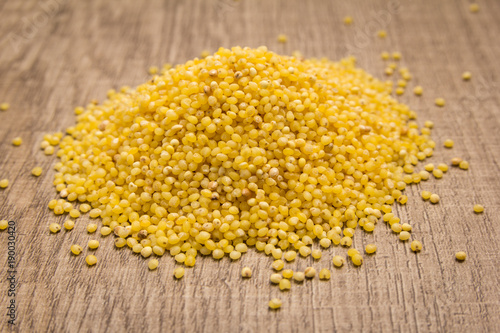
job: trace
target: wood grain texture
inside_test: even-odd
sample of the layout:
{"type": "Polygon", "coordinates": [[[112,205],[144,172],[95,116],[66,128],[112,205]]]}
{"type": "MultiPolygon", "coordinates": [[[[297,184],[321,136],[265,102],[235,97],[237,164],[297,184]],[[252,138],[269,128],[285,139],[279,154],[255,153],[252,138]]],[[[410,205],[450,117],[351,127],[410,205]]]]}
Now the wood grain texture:
{"type": "MultiPolygon", "coordinates": [[[[0,192],[0,218],[16,221],[18,229],[17,252],[17,325],[7,325],[6,307],[10,299],[7,295],[7,233],[0,233],[0,331],[102,332],[107,331],[240,332],[347,332],[496,332],[500,331],[500,103],[500,1],[479,0],[481,11],[476,14],[469,13],[467,1],[305,1],[301,0],[129,1],[29,0],[31,1],[0,1],[0,101],[10,102],[12,109],[0,113],[0,178],[9,178],[12,186],[0,192]],[[332,280],[293,284],[291,292],[283,293],[268,283],[271,259],[252,251],[237,262],[201,258],[180,282],[172,279],[173,261],[168,255],[161,258],[158,271],[148,272],[146,262],[126,249],[114,250],[111,237],[102,239],[96,267],[87,268],[83,256],[74,259],[68,251],[72,243],[84,244],[95,237],[84,232],[88,217],[80,218],[74,231],[51,235],[47,227],[52,221],[64,222],[64,217],[55,217],[45,206],[57,194],[52,186],[54,157],[45,157],[38,147],[44,133],[62,130],[74,123],[73,108],[94,99],[103,100],[108,89],[127,85],[134,86],[147,80],[147,67],[167,62],[182,63],[206,50],[237,45],[252,46],[266,45],[280,54],[300,50],[307,57],[327,57],[335,60],[350,54],[357,55],[359,66],[382,79],[385,65],[379,56],[382,51],[402,51],[402,64],[413,72],[410,89],[417,84],[424,86],[424,95],[419,98],[408,92],[399,98],[419,113],[419,122],[429,118],[435,122],[433,137],[438,143],[452,137],[456,148],[447,151],[439,143],[431,162],[438,163],[459,155],[470,161],[470,171],[450,170],[442,181],[430,181],[408,189],[409,203],[395,208],[403,221],[413,224],[415,237],[422,240],[425,250],[416,256],[381,223],[372,235],[358,233],[353,244],[358,248],[375,241],[379,254],[366,258],[362,268],[346,267],[333,271],[332,280]],[[421,189],[438,192],[442,203],[432,206],[419,199],[421,189]],[[271,297],[282,297],[282,310],[269,312],[266,304],[271,297]],[[242,281],[239,275],[242,266],[253,267],[253,278],[242,281]],[[484,215],[474,215],[471,208],[476,201],[487,207],[484,215]],[[461,264],[454,260],[455,251],[465,250],[469,257],[461,264]],[[33,166],[41,165],[45,172],[39,179],[29,175],[33,166]],[[444,97],[448,103],[444,109],[433,106],[435,97],[444,97]],[[11,145],[12,137],[21,136],[25,143],[17,149],[11,145]],[[354,17],[354,24],[346,28],[341,21],[346,14],[354,17]],[[474,75],[470,82],[463,82],[460,75],[467,69],[474,75]],[[279,44],[276,37],[282,32],[290,38],[287,44],[279,44]],[[375,37],[378,29],[388,30],[386,40],[375,37]]],[[[345,254],[345,250],[334,247],[317,263],[302,259],[291,265],[296,269],[330,267],[333,254],[345,254]]]]}

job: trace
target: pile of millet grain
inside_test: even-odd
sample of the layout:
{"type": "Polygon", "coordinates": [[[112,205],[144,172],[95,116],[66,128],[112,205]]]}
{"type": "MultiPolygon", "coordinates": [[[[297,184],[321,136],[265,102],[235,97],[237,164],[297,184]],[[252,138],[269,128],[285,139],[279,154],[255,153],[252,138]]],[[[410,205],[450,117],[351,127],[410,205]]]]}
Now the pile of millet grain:
{"type": "MultiPolygon", "coordinates": [[[[86,229],[104,236],[114,234],[116,247],[127,247],[146,258],[170,253],[180,265],[194,266],[198,255],[237,260],[251,247],[275,258],[272,268],[279,271],[298,256],[320,259],[322,252],[311,247],[315,241],[324,249],[338,245],[350,248],[357,228],[370,233],[383,219],[404,243],[412,237],[411,227],[392,213],[393,203],[405,204],[408,198],[402,193],[407,186],[429,179],[430,172],[443,169],[426,166],[427,170],[415,171],[418,163],[433,155],[435,143],[430,137],[432,121],[421,128],[417,125],[415,112],[392,97],[393,85],[376,79],[355,65],[355,58],[349,58],[336,62],[275,54],[263,46],[256,49],[235,47],[173,67],[165,67],[149,81],[134,89],[126,88],[109,92],[106,102],[76,108],[77,124],[67,129],[67,135],[47,135],[41,145],[46,150],[59,146],[54,184],[61,198],[50,202],[48,207],[58,215],[67,214],[75,220],[83,213],[101,220],[86,229]]],[[[290,289],[289,280],[301,281],[315,276],[316,271],[310,266],[306,273],[286,270],[270,279],[283,290],[290,289]]],[[[350,249],[347,255],[357,267],[364,259],[359,251],[350,249]]],[[[408,246],[415,252],[422,250],[422,244],[416,239],[408,246]]],[[[332,260],[335,267],[341,267],[346,259],[336,255],[332,260]]],[[[82,252],[82,247],[76,244],[70,249],[76,256],[82,252]]],[[[86,259],[89,265],[97,264],[97,258],[91,254],[86,259]]],[[[321,279],[331,278],[327,268],[319,273],[321,279]]],[[[153,271],[158,265],[158,259],[152,259],[148,265],[153,271]]],[[[376,245],[368,244],[365,253],[375,253],[376,245]]],[[[251,277],[251,269],[243,267],[242,276],[251,277]]],[[[62,227],[51,223],[50,230],[57,233],[62,227]]],[[[184,269],[179,267],[174,276],[183,277],[184,269]]],[[[65,227],[69,231],[74,225],[72,219],[65,227]]],[[[93,240],[91,249],[100,246],[93,240]]]]}

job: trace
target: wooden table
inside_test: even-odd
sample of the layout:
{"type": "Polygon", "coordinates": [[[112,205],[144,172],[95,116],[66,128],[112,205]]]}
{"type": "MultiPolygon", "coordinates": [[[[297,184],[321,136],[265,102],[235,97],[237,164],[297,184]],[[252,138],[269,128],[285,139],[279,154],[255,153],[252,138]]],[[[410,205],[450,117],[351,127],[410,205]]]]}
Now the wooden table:
{"type": "MultiPolygon", "coordinates": [[[[0,218],[15,221],[17,228],[16,253],[16,325],[8,325],[6,311],[9,301],[7,232],[0,233],[0,307],[0,331],[76,331],[251,332],[258,331],[329,332],[333,331],[474,332],[500,332],[500,167],[500,65],[500,1],[481,0],[479,13],[469,13],[469,1],[291,1],[218,0],[214,1],[110,1],[34,0],[30,1],[3,1],[0,5],[0,102],[9,102],[12,108],[0,114],[0,178],[10,178],[11,185],[0,193],[0,218]],[[429,118],[436,124],[432,135],[438,144],[432,163],[446,162],[456,155],[470,160],[470,171],[450,170],[441,181],[432,180],[408,189],[409,203],[395,208],[401,219],[414,225],[414,235],[425,244],[422,253],[415,255],[380,222],[372,236],[359,232],[353,245],[360,249],[372,241],[378,245],[378,255],[366,258],[363,267],[355,268],[350,264],[333,272],[331,281],[309,281],[284,294],[269,283],[271,258],[251,251],[237,262],[202,259],[179,282],[172,279],[173,258],[162,256],[158,270],[149,272],[145,261],[127,249],[115,250],[112,237],[102,238],[97,267],[86,267],[83,256],[74,258],[68,250],[72,243],[84,244],[93,237],[84,231],[89,217],[80,218],[74,231],[51,235],[47,225],[65,220],[47,209],[47,202],[57,196],[52,184],[56,156],[46,157],[38,147],[44,133],[63,130],[75,122],[73,108],[95,98],[102,102],[108,89],[140,84],[148,79],[147,67],[167,62],[182,63],[199,55],[201,51],[237,45],[255,47],[264,45],[281,54],[299,50],[307,57],[326,57],[335,60],[354,53],[361,68],[383,79],[386,64],[380,58],[381,51],[401,51],[403,64],[414,74],[406,93],[398,98],[418,112],[420,123],[429,118]],[[431,206],[420,198],[422,188],[439,193],[441,204],[431,206]],[[283,305],[281,311],[268,311],[267,303],[271,297],[282,297],[283,305]],[[243,281],[239,276],[242,266],[253,267],[254,277],[243,281]],[[31,177],[30,170],[39,164],[45,171],[40,178],[31,177]],[[476,216],[471,209],[475,202],[487,207],[484,213],[476,216]],[[453,256],[460,250],[467,251],[468,259],[460,264],[453,256]],[[455,148],[448,150],[441,146],[446,137],[455,140],[455,148]],[[416,84],[424,87],[423,97],[417,97],[410,92],[416,84]],[[444,109],[433,105],[437,96],[447,99],[444,109]],[[10,141],[20,135],[24,145],[14,148],[10,141]],[[464,82],[461,77],[465,70],[472,72],[472,81],[464,82]],[[342,19],[350,14],[355,22],[345,27],[342,19]],[[283,32],[289,41],[280,45],[276,37],[283,32]],[[387,30],[386,39],[377,38],[377,30],[387,30]]],[[[318,263],[298,259],[292,268],[303,269],[307,266],[330,267],[332,254],[345,254],[345,250],[333,246],[318,263]]]]}

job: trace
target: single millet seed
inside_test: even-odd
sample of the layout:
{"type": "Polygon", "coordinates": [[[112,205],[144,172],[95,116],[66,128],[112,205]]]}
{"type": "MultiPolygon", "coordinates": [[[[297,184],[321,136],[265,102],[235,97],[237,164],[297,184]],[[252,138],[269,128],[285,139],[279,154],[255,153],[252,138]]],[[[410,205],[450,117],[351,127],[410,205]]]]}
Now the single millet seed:
{"type": "Polygon", "coordinates": [[[361,255],[359,254],[355,254],[351,259],[354,265],[357,266],[361,266],[363,262],[363,259],[361,255]]]}
{"type": "Polygon", "coordinates": [[[279,287],[281,291],[290,290],[291,288],[291,283],[289,279],[283,278],[279,283],[279,287]]]}
{"type": "Polygon", "coordinates": [[[305,277],[309,278],[313,278],[316,274],[316,270],[312,267],[307,267],[304,272],[305,276],[305,277]]]}
{"type": "Polygon", "coordinates": [[[324,280],[329,280],[331,278],[331,274],[330,270],[324,268],[320,270],[319,275],[319,279],[324,280]]]}
{"type": "Polygon", "coordinates": [[[293,274],[293,278],[296,282],[300,282],[304,281],[305,277],[305,274],[302,272],[294,272],[293,274]]]}
{"type": "Polygon", "coordinates": [[[92,266],[96,264],[97,262],[97,258],[93,255],[88,255],[85,260],[86,260],[86,263],[90,266],[92,266]]]}
{"type": "Polygon", "coordinates": [[[241,272],[242,277],[245,278],[250,278],[252,275],[252,270],[248,267],[244,267],[241,272]]]}
{"type": "Polygon", "coordinates": [[[269,301],[269,308],[274,310],[278,309],[282,306],[282,302],[281,300],[277,298],[274,298],[269,301]]]}
{"type": "Polygon", "coordinates": [[[435,194],[432,194],[430,197],[430,202],[434,204],[437,204],[438,203],[440,199],[439,195],[435,194]]]}
{"type": "Polygon", "coordinates": [[[283,278],[290,279],[292,278],[294,273],[293,270],[289,269],[286,269],[282,271],[282,274],[283,278]]]}
{"type": "Polygon", "coordinates": [[[345,25],[351,25],[353,22],[353,18],[351,16],[348,16],[344,17],[343,21],[345,25]]]}
{"type": "Polygon", "coordinates": [[[372,254],[376,252],[377,248],[378,247],[374,244],[368,244],[365,248],[365,252],[368,254],[372,254]]]}
{"type": "Polygon", "coordinates": [[[483,212],[484,212],[484,206],[480,205],[481,204],[478,204],[474,205],[473,209],[475,213],[479,214],[483,212]]]}
{"type": "Polygon", "coordinates": [[[415,240],[411,242],[410,246],[412,251],[414,252],[418,252],[422,250],[422,243],[420,241],[416,240],[415,240]]]}
{"type": "Polygon", "coordinates": [[[76,256],[78,256],[83,250],[81,246],[74,244],[76,245],[72,245],[70,249],[72,253],[76,256]]]}
{"type": "Polygon", "coordinates": [[[274,284],[279,284],[279,283],[283,278],[281,274],[280,274],[275,273],[270,276],[270,281],[274,284]]]}
{"type": "Polygon", "coordinates": [[[345,262],[345,259],[343,257],[336,255],[338,256],[334,256],[332,260],[334,265],[334,266],[339,268],[343,266],[345,262]]]}
{"type": "Polygon", "coordinates": [[[0,188],[4,189],[8,187],[9,183],[8,179],[1,179],[0,182],[0,188]]]}
{"type": "Polygon", "coordinates": [[[278,42],[282,43],[286,43],[288,39],[288,38],[285,34],[282,34],[278,35],[278,42]]]}
{"type": "Polygon", "coordinates": [[[56,233],[60,231],[61,230],[61,226],[60,225],[56,223],[53,223],[49,225],[49,229],[52,233],[56,233]]]}
{"type": "Polygon", "coordinates": [[[174,270],[174,276],[176,279],[180,279],[184,276],[185,270],[183,267],[179,267],[174,270]]]}
{"type": "Polygon", "coordinates": [[[39,177],[42,173],[42,168],[40,167],[36,167],[32,169],[32,175],[36,177],[39,177]]]}
{"type": "Polygon", "coordinates": [[[435,102],[436,106],[440,107],[444,107],[445,106],[445,102],[444,98],[437,98],[436,100],[435,98],[435,102]]]}
{"type": "Polygon", "coordinates": [[[463,261],[465,260],[467,255],[466,254],[466,253],[462,251],[458,251],[460,252],[457,252],[455,256],[458,261],[463,261]]]}
{"type": "Polygon", "coordinates": [[[451,164],[453,166],[459,166],[459,165],[462,161],[462,159],[457,157],[453,158],[452,157],[451,164]]]}
{"type": "Polygon", "coordinates": [[[472,75],[470,72],[467,71],[462,74],[462,79],[465,81],[469,81],[471,79],[472,75]]]}

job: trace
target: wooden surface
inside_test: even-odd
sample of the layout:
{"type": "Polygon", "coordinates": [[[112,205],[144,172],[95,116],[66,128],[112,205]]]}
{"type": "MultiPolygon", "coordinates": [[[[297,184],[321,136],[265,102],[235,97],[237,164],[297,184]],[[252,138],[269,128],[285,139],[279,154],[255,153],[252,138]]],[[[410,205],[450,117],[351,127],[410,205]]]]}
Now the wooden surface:
{"type": "MultiPolygon", "coordinates": [[[[68,331],[259,332],[272,331],[295,332],[390,332],[500,332],[500,129],[500,1],[480,0],[480,13],[470,14],[467,1],[305,1],[301,0],[131,1],[34,0],[30,1],[0,1],[0,100],[12,104],[9,111],[0,113],[0,178],[9,178],[12,186],[0,192],[0,218],[17,222],[17,325],[7,325],[6,308],[9,304],[7,274],[7,232],[0,233],[0,331],[68,331]],[[349,264],[333,272],[331,281],[293,284],[291,292],[283,293],[268,283],[271,259],[252,251],[236,262],[199,259],[195,268],[188,269],[182,281],[174,281],[171,274],[175,266],[170,256],[162,257],[157,271],[149,272],[145,261],[127,249],[115,250],[112,237],[102,239],[96,267],[87,268],[83,256],[75,258],[69,254],[69,245],[95,238],[85,232],[87,217],[80,218],[74,231],[50,235],[47,225],[65,220],[46,209],[48,201],[57,196],[52,184],[55,156],[45,157],[38,147],[44,133],[62,130],[74,123],[73,108],[95,98],[102,101],[108,89],[136,85],[148,79],[147,67],[167,62],[182,63],[204,51],[235,45],[252,46],[266,45],[280,54],[299,50],[307,57],[326,57],[335,60],[350,54],[358,56],[358,65],[381,79],[385,65],[379,56],[382,51],[400,51],[413,76],[409,91],[417,84],[424,86],[424,95],[419,98],[408,92],[399,98],[419,113],[419,122],[428,119],[435,121],[434,139],[439,143],[431,162],[438,163],[459,155],[470,161],[470,171],[450,170],[441,181],[432,180],[410,188],[408,205],[396,209],[401,219],[414,225],[414,235],[424,243],[424,251],[416,256],[381,223],[371,236],[358,231],[353,245],[360,249],[372,241],[378,245],[378,255],[367,258],[360,269],[349,264]],[[438,192],[442,203],[433,207],[419,198],[421,189],[438,192]],[[282,297],[282,310],[269,312],[266,304],[271,297],[282,297]],[[252,266],[255,276],[243,282],[238,274],[243,266],[252,266]],[[30,175],[31,168],[40,164],[46,172],[37,179],[30,175]],[[469,257],[462,264],[454,260],[455,251],[465,250],[469,257]],[[486,213],[476,216],[472,211],[473,203],[484,203],[486,213]],[[441,144],[445,138],[455,139],[455,149],[446,151],[441,144]],[[445,97],[447,104],[443,109],[433,106],[435,97],[445,97]],[[25,143],[18,148],[11,146],[11,139],[20,135],[25,143]],[[354,24],[346,28],[341,21],[346,14],[354,17],[354,24]],[[463,83],[460,75],[466,70],[472,71],[472,81],[463,83]],[[276,37],[282,32],[289,37],[288,44],[279,44],[276,37]],[[378,29],[388,30],[386,40],[375,37],[378,29]]],[[[332,254],[345,254],[345,250],[333,246],[314,267],[330,267],[332,254]]],[[[314,263],[311,259],[294,262],[293,268],[302,269],[314,263]]]]}

